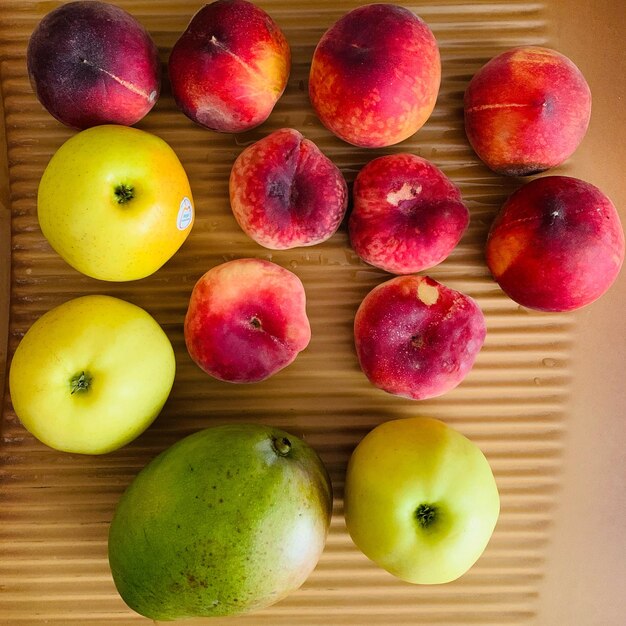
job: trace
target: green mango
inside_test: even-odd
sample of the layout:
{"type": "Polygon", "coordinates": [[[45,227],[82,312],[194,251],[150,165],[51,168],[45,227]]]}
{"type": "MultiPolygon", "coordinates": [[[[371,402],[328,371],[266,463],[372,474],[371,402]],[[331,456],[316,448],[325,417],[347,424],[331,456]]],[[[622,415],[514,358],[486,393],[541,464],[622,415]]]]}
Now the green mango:
{"type": "Polygon", "coordinates": [[[109,532],[109,561],[115,585],[125,602],[138,613],[155,620],[240,614],[270,606],[299,587],[315,567],[324,547],[331,517],[332,490],[327,471],[315,451],[303,441],[283,431],[266,426],[245,424],[213,427],[184,438],[159,455],[140,472],[120,499],[109,532]]]}

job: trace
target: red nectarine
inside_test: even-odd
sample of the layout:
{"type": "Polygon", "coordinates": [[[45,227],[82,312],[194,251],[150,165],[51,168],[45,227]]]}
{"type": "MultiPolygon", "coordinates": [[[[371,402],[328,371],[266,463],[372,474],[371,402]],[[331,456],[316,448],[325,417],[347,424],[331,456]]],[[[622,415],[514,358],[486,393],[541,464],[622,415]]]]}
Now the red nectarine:
{"type": "Polygon", "coordinates": [[[388,146],[400,142],[415,133],[426,121],[434,108],[440,83],[441,71],[439,51],[434,35],[423,20],[406,8],[391,4],[370,4],[350,11],[331,27],[322,37],[315,50],[310,70],[309,93],[312,104],[323,124],[342,139],[357,146],[370,147],[388,146]]]}
{"type": "Polygon", "coordinates": [[[216,131],[231,133],[243,132],[257,126],[266,120],[286,87],[291,62],[290,49],[285,36],[271,17],[260,8],[245,0],[218,0],[205,6],[194,15],[186,30],[174,45],[169,60],[169,74],[173,95],[180,109],[196,123],[216,131]]]}
{"type": "Polygon", "coordinates": [[[567,311],[579,308],[596,300],[607,290],[616,278],[624,260],[624,235],[618,214],[610,199],[596,187],[579,179],[562,176],[550,176],[534,180],[517,190],[505,203],[493,223],[487,242],[486,253],[487,263],[494,278],[505,292],[515,301],[527,307],[547,311],[567,311]]]}
{"type": "Polygon", "coordinates": [[[31,35],[27,52],[28,73],[35,93],[45,108],[62,123],[81,129],[104,124],[132,125],[145,116],[157,101],[160,89],[160,65],[156,46],[143,26],[133,17],[121,8],[105,2],[77,1],[59,6],[44,17],[31,35]]]}
{"type": "Polygon", "coordinates": [[[581,72],[571,60],[556,51],[540,47],[520,47],[508,51],[492,59],[474,75],[465,93],[464,102],[466,133],[472,146],[480,158],[492,169],[498,173],[515,176],[531,175],[560,164],[570,157],[584,137],[589,123],[591,108],[591,92],[581,72]]]}

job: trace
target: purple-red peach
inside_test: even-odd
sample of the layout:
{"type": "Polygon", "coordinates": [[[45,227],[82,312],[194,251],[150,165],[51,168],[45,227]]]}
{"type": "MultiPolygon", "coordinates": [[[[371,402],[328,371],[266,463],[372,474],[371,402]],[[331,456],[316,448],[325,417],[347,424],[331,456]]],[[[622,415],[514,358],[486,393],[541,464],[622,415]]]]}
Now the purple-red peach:
{"type": "Polygon", "coordinates": [[[230,200],[233,213],[238,223],[245,233],[258,243],[270,249],[285,249],[301,246],[309,246],[325,241],[336,232],[346,212],[348,192],[346,182],[338,168],[319,149],[315,144],[294,129],[280,129],[246,148],[235,161],[230,175],[230,200]]]}
{"type": "Polygon", "coordinates": [[[481,309],[472,298],[445,286],[428,277],[412,275],[396,277],[376,287],[365,297],[356,314],[354,325],[355,344],[360,365],[367,378],[376,386],[392,394],[419,400],[438,396],[456,387],[470,371],[483,344],[486,333],[485,321],[481,309]]]}
{"type": "Polygon", "coordinates": [[[241,259],[228,262],[212,268],[199,279],[192,292],[184,326],[185,341],[189,354],[199,367],[212,376],[221,380],[236,383],[248,383],[261,381],[271,376],[291,363],[310,341],[311,331],[305,308],[306,301],[304,287],[295,274],[271,262],[257,259],[241,259]]]}
{"type": "Polygon", "coordinates": [[[314,52],[310,73],[309,90],[311,102],[322,123],[344,141],[361,147],[382,147],[397,143],[411,136],[426,122],[434,108],[440,84],[441,74],[440,57],[435,37],[425,22],[408,9],[392,4],[371,4],[354,9],[346,14],[323,35],[314,52]]]}
{"type": "Polygon", "coordinates": [[[465,124],[467,136],[476,153],[487,166],[498,173],[515,176],[531,175],[561,164],[572,155],[584,137],[589,123],[591,110],[591,92],[583,75],[572,61],[556,51],[540,47],[517,47],[492,59],[475,74],[466,90],[464,100],[465,124]]]}
{"type": "Polygon", "coordinates": [[[32,87],[43,106],[60,122],[79,129],[105,124],[132,125],[144,117],[156,103],[160,90],[160,63],[156,46],[143,26],[133,17],[119,7],[100,1],[78,1],[59,6],[44,17],[32,33],[27,50],[27,66],[32,87]]]}
{"type": "Polygon", "coordinates": [[[173,47],[169,60],[169,74],[173,95],[178,106],[193,121],[212,130],[229,133],[243,132],[257,126],[266,120],[286,87],[291,61],[290,48],[284,35],[272,18],[260,8],[245,0],[217,0],[198,11],[173,47]]]}
{"type": "Polygon", "coordinates": [[[354,205],[349,222],[350,241],[355,251],[367,263],[396,274],[406,274],[418,272],[432,267],[446,258],[458,243],[467,227],[469,220],[469,212],[462,200],[459,189],[436,166],[424,159],[411,154],[395,154],[377,158],[367,164],[356,177],[353,190],[354,205]]]}
{"type": "Polygon", "coordinates": [[[487,264],[494,278],[507,295],[523,306],[544,311],[570,311],[589,304],[605,293],[617,277],[624,259],[624,234],[616,208],[607,196],[593,185],[578,179],[564,176],[550,176],[531,181],[515,192],[505,203],[493,223],[487,240],[486,253],[487,264]]]}

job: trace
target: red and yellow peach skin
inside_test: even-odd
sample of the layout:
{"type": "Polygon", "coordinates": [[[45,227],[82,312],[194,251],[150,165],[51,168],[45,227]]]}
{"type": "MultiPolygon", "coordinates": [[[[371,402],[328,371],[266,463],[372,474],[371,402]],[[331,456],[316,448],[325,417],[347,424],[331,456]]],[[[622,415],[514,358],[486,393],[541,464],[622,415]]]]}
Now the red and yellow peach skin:
{"type": "Polygon", "coordinates": [[[519,47],[508,51],[492,59],[475,74],[466,90],[464,100],[465,124],[467,136],[477,155],[493,170],[504,175],[523,176],[538,173],[560,164],[570,157],[584,137],[590,120],[591,104],[590,89],[581,72],[571,60],[556,51],[540,47],[519,47]]]}
{"type": "Polygon", "coordinates": [[[353,248],[364,261],[387,271],[398,274],[409,274],[430,268],[444,260],[459,242],[469,222],[469,211],[462,201],[460,191],[435,165],[416,155],[401,153],[377,158],[370,162],[359,172],[354,183],[353,194],[354,205],[349,222],[350,239],[353,248]]]}
{"type": "Polygon", "coordinates": [[[295,274],[269,261],[250,258],[231,261],[212,268],[199,279],[192,292],[185,320],[184,331],[186,345],[191,358],[207,373],[220,380],[236,383],[248,383],[262,381],[290,364],[309,343],[311,335],[310,327],[305,308],[306,298],[303,285],[295,274]]]}
{"type": "Polygon", "coordinates": [[[294,129],[280,129],[246,148],[235,161],[230,176],[230,198],[232,211],[238,223],[247,235],[260,244],[271,249],[285,249],[301,246],[309,246],[325,241],[336,232],[346,212],[348,194],[346,182],[338,168],[319,149],[316,145],[294,129]]]}
{"type": "Polygon", "coordinates": [[[509,297],[526,307],[546,311],[570,311],[589,304],[604,294],[617,277],[624,259],[624,235],[618,214],[610,199],[596,187],[579,179],[562,176],[550,176],[534,180],[517,190],[506,202],[494,221],[489,234],[486,249],[487,264],[494,278],[509,297]]]}
{"type": "Polygon", "coordinates": [[[395,144],[414,134],[428,119],[435,105],[441,78],[440,56],[435,38],[426,23],[408,9],[392,4],[371,4],[354,9],[339,20],[323,35],[315,50],[310,71],[309,90],[311,102],[322,123],[340,138],[354,145],[365,147],[380,147],[395,144]]]}
{"type": "Polygon", "coordinates": [[[260,8],[245,0],[218,0],[199,9],[172,49],[169,61],[169,74],[173,94],[177,104],[186,115],[199,124],[216,131],[231,133],[243,132],[257,126],[266,120],[286,87],[291,61],[290,48],[284,35],[272,18],[260,8]]]}
{"type": "Polygon", "coordinates": [[[396,277],[376,287],[365,297],[356,314],[354,325],[355,346],[361,368],[370,381],[376,386],[392,394],[419,400],[438,396],[456,387],[470,371],[485,339],[486,327],[482,311],[473,299],[428,277],[414,275],[396,277]]]}

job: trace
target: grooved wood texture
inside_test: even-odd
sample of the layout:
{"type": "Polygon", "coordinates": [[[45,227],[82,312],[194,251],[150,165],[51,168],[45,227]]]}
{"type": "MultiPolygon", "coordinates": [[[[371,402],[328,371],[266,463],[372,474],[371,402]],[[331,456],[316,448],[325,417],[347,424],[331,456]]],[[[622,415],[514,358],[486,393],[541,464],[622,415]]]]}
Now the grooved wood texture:
{"type": "MultiPolygon", "coordinates": [[[[54,452],[33,439],[18,423],[5,390],[0,448],[0,623],[121,624],[143,621],[126,607],[114,589],[106,557],[107,528],[118,497],[137,472],[159,452],[183,436],[207,426],[234,421],[270,423],[303,437],[319,451],[330,471],[336,495],[331,534],[318,567],[302,589],[279,604],[251,617],[214,621],[210,624],[395,624],[506,624],[533,623],[559,478],[574,326],[571,316],[530,312],[510,301],[491,280],[483,259],[482,249],[490,221],[505,198],[520,182],[495,175],[478,162],[464,137],[461,96],[471,76],[487,59],[516,44],[550,44],[545,6],[539,2],[440,1],[408,6],[428,21],[440,44],[443,66],[442,86],[435,111],[425,127],[404,144],[381,150],[358,149],[341,142],[322,127],[307,102],[307,73],[314,46],[325,29],[356,3],[324,0],[293,5],[283,0],[259,2],[283,28],[292,46],[293,66],[287,90],[267,122],[255,131],[236,136],[217,134],[196,126],[175,108],[164,72],[163,94],[155,109],[138,126],[168,140],[180,157],[190,177],[197,210],[197,222],[186,244],[162,270],[142,281],[123,284],[102,283],[77,274],[52,251],[39,230],[36,217],[36,192],[39,179],[53,152],[74,132],[58,123],[36,102],[25,71],[25,46],[36,23],[58,2],[0,1],[0,75],[6,132],[11,220],[11,287],[8,350],[10,356],[28,327],[44,312],[70,298],[90,293],[105,293],[127,299],[149,310],[162,325],[175,346],[178,370],[171,397],[158,420],[143,436],[116,453],[93,458],[54,452]],[[307,249],[271,253],[250,241],[239,229],[230,212],[227,193],[229,168],[243,147],[285,125],[298,128],[339,165],[350,184],[366,161],[383,154],[409,150],[435,162],[459,185],[471,211],[471,226],[455,252],[429,275],[476,298],[486,314],[489,335],[474,369],[461,386],[441,398],[419,403],[397,398],[374,389],[360,372],[352,344],[353,315],[366,292],[390,276],[360,262],[349,246],[345,226],[329,242],[307,249]],[[418,414],[439,417],[473,439],[484,451],[492,465],[501,494],[502,513],[490,546],[476,566],[460,580],[445,586],[419,587],[402,583],[370,563],[350,542],[342,517],[344,470],[353,447],[380,421],[418,414]],[[210,379],[191,362],[184,347],[182,324],[193,283],[209,268],[224,260],[250,256],[266,258],[294,271],[305,284],[313,336],[310,347],[287,369],[263,384],[234,386],[210,379]]],[[[118,1],[150,30],[166,63],[169,50],[200,3],[150,0],[118,1]]]]}

